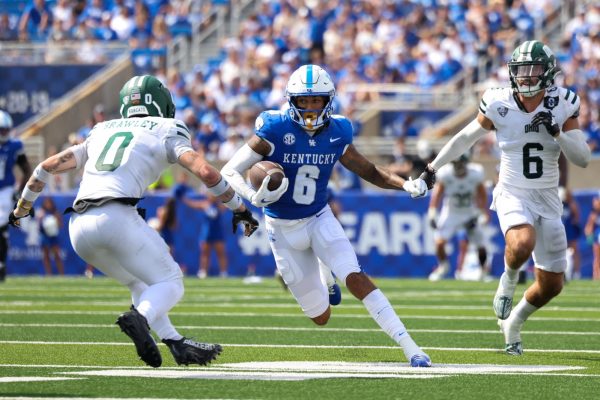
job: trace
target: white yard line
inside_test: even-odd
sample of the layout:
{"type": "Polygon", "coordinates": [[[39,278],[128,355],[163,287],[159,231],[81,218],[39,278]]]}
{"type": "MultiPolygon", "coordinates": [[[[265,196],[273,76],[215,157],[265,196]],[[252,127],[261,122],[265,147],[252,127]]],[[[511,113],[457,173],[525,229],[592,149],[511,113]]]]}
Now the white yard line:
{"type": "MultiPolygon", "coordinates": [[[[67,306],[103,306],[128,307],[130,303],[126,301],[119,302],[99,301],[0,301],[0,306],[21,306],[25,307],[30,306],[40,307],[64,305],[67,306]]],[[[295,303],[242,303],[220,302],[213,299],[209,301],[205,301],[202,306],[218,308],[231,308],[250,307],[254,308],[297,309],[299,306],[295,303]]],[[[400,304],[396,303],[392,305],[399,310],[408,310],[412,309],[421,310],[435,310],[439,309],[450,310],[476,310],[487,311],[491,310],[491,306],[487,305],[478,306],[468,305],[428,305],[400,304]]],[[[600,307],[577,307],[545,306],[542,311],[586,312],[600,313],[600,307]]],[[[365,309],[364,305],[358,304],[344,304],[342,309],[365,309]]],[[[185,302],[181,303],[181,306],[185,306],[190,300],[186,298],[185,302]]]]}
{"type": "MultiPolygon", "coordinates": [[[[306,318],[300,311],[296,313],[254,313],[232,312],[180,312],[177,311],[168,313],[171,316],[196,316],[200,317],[207,316],[230,317],[267,317],[290,318],[306,318]]],[[[115,315],[123,311],[110,311],[90,310],[86,311],[72,310],[0,310],[0,315],[12,315],[16,314],[39,315],[115,315]]],[[[400,316],[403,320],[416,319],[447,320],[469,320],[496,321],[498,318],[491,316],[463,316],[441,315],[412,315],[399,312],[400,316]]],[[[532,318],[537,321],[594,322],[600,322],[600,317],[596,318],[547,317],[543,317],[537,315],[532,318]]],[[[373,319],[370,315],[365,314],[361,315],[334,313],[334,319],[348,318],[351,319],[373,319]]]]}
{"type": "MultiPolygon", "coordinates": [[[[381,332],[380,328],[352,328],[302,327],[261,326],[216,326],[194,325],[180,325],[179,329],[202,330],[229,330],[238,331],[242,330],[249,331],[279,331],[302,332],[363,332],[367,333],[376,332],[381,332]]],[[[114,324],[79,324],[57,323],[0,323],[0,327],[31,328],[104,328],[117,329],[118,327],[114,324]]],[[[489,334],[500,335],[499,329],[482,330],[468,329],[411,329],[410,332],[429,333],[470,334],[489,334]]],[[[522,331],[522,334],[533,335],[549,335],[600,336],[600,332],[576,331],[522,331]]]]}
{"type": "MultiPolygon", "coordinates": [[[[300,349],[313,349],[317,348],[322,349],[381,349],[400,350],[399,346],[384,346],[350,345],[346,346],[336,345],[317,345],[311,344],[307,345],[285,344],[248,344],[220,343],[224,347],[257,348],[283,348],[287,349],[291,348],[300,349]]],[[[72,345],[95,346],[131,346],[131,342],[74,342],[52,341],[21,341],[1,340],[0,344],[35,345],[72,345]]],[[[575,353],[600,354],[600,350],[566,349],[537,349],[527,348],[526,352],[549,353],[575,353]]],[[[470,348],[448,347],[421,347],[426,350],[451,351],[471,351],[488,352],[499,352],[502,350],[497,348],[470,348]]]]}

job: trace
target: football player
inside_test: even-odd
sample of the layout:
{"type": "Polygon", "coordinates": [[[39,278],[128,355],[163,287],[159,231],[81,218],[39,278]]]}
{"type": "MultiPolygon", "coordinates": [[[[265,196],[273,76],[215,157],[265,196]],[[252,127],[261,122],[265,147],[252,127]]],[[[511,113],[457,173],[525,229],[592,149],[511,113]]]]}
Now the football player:
{"type": "Polygon", "coordinates": [[[224,167],[222,172],[235,190],[258,207],[264,207],[266,227],[277,267],[289,289],[306,315],[319,325],[327,324],[331,311],[327,285],[321,281],[318,260],[322,260],[355,297],[361,300],[373,318],[387,334],[401,346],[412,367],[430,367],[431,360],[415,343],[385,296],[361,270],[354,249],[328,204],[327,186],[335,163],[338,159],[344,167],[379,187],[406,191],[417,197],[426,191],[425,183],[418,188],[412,180],[407,181],[372,163],[356,150],[353,144],[353,130],[350,120],[340,115],[331,115],[335,93],[334,83],[327,72],[317,65],[304,65],[292,73],[286,87],[286,95],[290,108],[284,111],[264,111],[256,120],[255,133],[224,167]],[[270,177],[265,178],[258,192],[245,182],[243,175],[252,165],[262,160],[273,161],[283,166],[286,176],[279,188],[269,192],[267,187],[270,177]]]}
{"type": "Polygon", "coordinates": [[[123,332],[131,338],[141,359],[151,367],[159,367],[163,359],[150,332],[150,327],[170,350],[177,364],[207,364],[221,352],[221,345],[199,343],[182,336],[171,323],[167,313],[182,297],[184,290],[181,270],[170,254],[168,246],[158,233],[141,218],[135,207],[146,189],[170,164],[177,163],[189,170],[208,186],[208,190],[234,211],[233,223],[234,233],[239,222],[245,226],[245,234],[249,236],[259,226],[240,198],[216,170],[207,163],[203,157],[192,149],[189,132],[184,122],[174,119],[175,109],[170,93],[157,78],[149,75],[131,77],[120,90],[120,112],[123,118],[101,122],[95,126],[85,141],[45,160],[36,167],[9,219],[12,225],[18,226],[21,218],[28,216],[35,201],[52,175],[76,168],[83,168],[83,176],[73,207],[69,227],[71,242],[78,255],[87,262],[129,288],[133,302],[131,309],[118,317],[117,322],[123,332]]]}
{"type": "Polygon", "coordinates": [[[6,277],[7,269],[6,265],[8,253],[9,240],[8,221],[8,217],[13,208],[17,194],[15,190],[16,179],[14,171],[16,165],[22,171],[22,177],[18,186],[18,193],[21,193],[25,185],[31,174],[31,167],[25,154],[22,141],[11,137],[11,133],[13,126],[13,122],[11,117],[6,111],[0,110],[0,216],[1,220],[5,222],[0,225],[0,282],[4,281],[6,277]]]}
{"type": "Polygon", "coordinates": [[[511,87],[487,89],[481,100],[478,116],[448,142],[421,176],[429,188],[433,187],[436,170],[464,153],[489,130],[495,130],[501,153],[499,181],[494,190],[491,208],[497,212],[505,241],[505,268],[493,301],[493,307],[504,334],[507,354],[522,355],[521,329],[524,323],[532,314],[561,292],[564,279],[567,243],[564,226],[561,221],[562,204],[558,195],[559,175],[558,160],[561,150],[569,161],[581,167],[588,166],[591,154],[578,122],[580,99],[574,91],[554,85],[554,79],[559,70],[552,50],[540,41],[525,41],[515,49],[508,64],[511,87]],[[536,279],[513,310],[513,297],[518,278],[518,269],[533,254],[536,279]]]}
{"type": "MultiPolygon", "coordinates": [[[[431,226],[434,230],[436,253],[438,260],[438,266],[429,276],[429,280],[436,281],[445,277],[449,270],[449,263],[445,248],[448,241],[462,230],[466,231],[467,241],[476,245],[483,279],[487,254],[483,241],[482,226],[488,221],[487,200],[487,195],[484,184],[484,171],[481,165],[469,162],[469,157],[465,154],[440,169],[437,174],[437,184],[431,197],[428,212],[428,219],[431,226]],[[443,204],[438,217],[438,209],[441,202],[443,204]]],[[[457,264],[457,278],[462,265],[460,259],[457,264]]]]}

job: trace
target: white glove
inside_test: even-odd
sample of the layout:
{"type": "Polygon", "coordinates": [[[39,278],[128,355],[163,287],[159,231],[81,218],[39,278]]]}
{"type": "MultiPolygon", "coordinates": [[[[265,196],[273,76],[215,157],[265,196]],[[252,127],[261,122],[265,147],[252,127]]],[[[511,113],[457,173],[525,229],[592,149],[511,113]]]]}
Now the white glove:
{"type": "Polygon", "coordinates": [[[411,197],[414,198],[422,197],[426,195],[428,191],[426,182],[420,178],[415,179],[417,180],[412,180],[412,178],[408,178],[410,179],[404,182],[403,188],[406,192],[410,193],[411,197]]]}
{"type": "Polygon", "coordinates": [[[269,175],[264,178],[264,179],[259,190],[255,192],[252,196],[250,200],[253,205],[257,207],[264,207],[279,200],[279,199],[286,191],[288,187],[289,181],[287,177],[283,179],[280,186],[276,189],[272,191],[268,190],[268,185],[270,181],[271,176],[269,175]]]}

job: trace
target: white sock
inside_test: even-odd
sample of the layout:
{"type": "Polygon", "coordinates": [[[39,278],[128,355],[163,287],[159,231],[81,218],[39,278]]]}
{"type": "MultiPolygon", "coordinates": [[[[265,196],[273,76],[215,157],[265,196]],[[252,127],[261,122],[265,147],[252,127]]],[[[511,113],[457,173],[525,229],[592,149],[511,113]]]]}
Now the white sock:
{"type": "Polygon", "coordinates": [[[378,288],[370,293],[363,299],[363,303],[370,314],[375,321],[395,342],[401,346],[408,360],[416,353],[423,353],[413,340],[408,333],[404,325],[393,309],[389,301],[378,288]]]}
{"type": "Polygon", "coordinates": [[[159,338],[164,339],[180,340],[183,336],[179,334],[171,322],[167,315],[163,315],[155,319],[155,320],[150,326],[153,331],[157,334],[159,338]]]}
{"type": "Polygon", "coordinates": [[[531,315],[539,309],[539,308],[529,303],[524,296],[516,306],[511,313],[514,313],[514,317],[522,321],[522,322],[526,321],[529,317],[531,315]]]}
{"type": "Polygon", "coordinates": [[[444,271],[449,271],[449,261],[446,259],[447,260],[439,261],[438,266],[444,271]]]}
{"type": "Polygon", "coordinates": [[[507,333],[507,343],[512,343],[520,341],[520,334],[522,327],[524,323],[533,313],[539,309],[539,308],[527,302],[525,295],[513,309],[510,317],[508,323],[509,329],[507,333]]]}
{"type": "Polygon", "coordinates": [[[154,321],[161,316],[166,314],[176,305],[183,295],[184,290],[182,281],[180,280],[173,281],[161,282],[150,286],[142,293],[139,300],[139,304],[136,308],[147,320],[149,324],[153,324],[154,321]]]}
{"type": "Polygon", "coordinates": [[[507,277],[509,279],[512,281],[514,281],[518,280],[519,269],[516,269],[510,268],[506,262],[506,258],[505,261],[505,269],[504,273],[507,277]]]}
{"type": "Polygon", "coordinates": [[[573,249],[569,248],[568,248],[566,252],[566,262],[567,264],[565,274],[565,275],[568,281],[572,280],[573,274],[574,264],[573,253],[573,249]]]}

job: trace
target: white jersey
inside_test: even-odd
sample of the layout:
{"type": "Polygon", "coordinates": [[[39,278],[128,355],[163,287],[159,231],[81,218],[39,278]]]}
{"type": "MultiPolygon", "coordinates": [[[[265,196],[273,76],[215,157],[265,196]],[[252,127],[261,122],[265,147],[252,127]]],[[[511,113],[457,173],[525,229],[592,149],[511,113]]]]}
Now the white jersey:
{"type": "Polygon", "coordinates": [[[468,163],[466,167],[466,175],[461,177],[455,175],[453,164],[447,164],[440,168],[437,174],[437,178],[444,186],[444,196],[442,206],[442,213],[448,213],[449,215],[458,214],[462,215],[467,214],[471,215],[476,214],[480,211],[476,206],[474,201],[477,191],[477,187],[484,182],[484,171],[482,166],[478,164],[468,163]]]}
{"type": "Polygon", "coordinates": [[[547,89],[544,99],[536,109],[530,113],[526,112],[511,88],[495,88],[486,90],[481,100],[479,109],[482,114],[492,121],[496,130],[496,137],[501,153],[501,158],[499,183],[504,186],[509,186],[526,189],[545,189],[558,187],[558,159],[561,151],[559,146],[552,136],[548,134],[544,125],[532,126],[531,121],[536,114],[541,111],[551,111],[560,127],[570,118],[577,118],[579,114],[580,99],[573,91],[560,87],[552,87],[547,89]]]}
{"type": "Polygon", "coordinates": [[[181,154],[192,150],[189,131],[182,121],[158,117],[147,117],[109,120],[96,125],[85,142],[72,148],[79,166],[84,165],[84,173],[75,203],[82,199],[123,198],[141,198],[146,188],[158,179],[163,170],[178,159],[181,154]]]}

